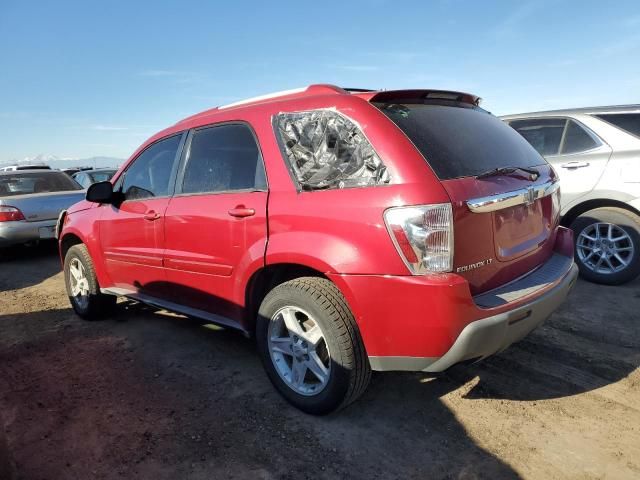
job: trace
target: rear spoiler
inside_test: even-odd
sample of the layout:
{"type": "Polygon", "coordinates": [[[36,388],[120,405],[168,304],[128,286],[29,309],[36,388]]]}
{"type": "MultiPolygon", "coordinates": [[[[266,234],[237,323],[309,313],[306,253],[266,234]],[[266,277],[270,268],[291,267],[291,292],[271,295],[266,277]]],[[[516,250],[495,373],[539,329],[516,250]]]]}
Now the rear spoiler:
{"type": "Polygon", "coordinates": [[[376,93],[368,99],[370,102],[389,103],[412,103],[421,102],[425,100],[442,100],[458,102],[470,104],[478,107],[482,99],[474,95],[462,92],[439,90],[431,90],[417,89],[415,90],[399,90],[381,91],[376,93]]]}

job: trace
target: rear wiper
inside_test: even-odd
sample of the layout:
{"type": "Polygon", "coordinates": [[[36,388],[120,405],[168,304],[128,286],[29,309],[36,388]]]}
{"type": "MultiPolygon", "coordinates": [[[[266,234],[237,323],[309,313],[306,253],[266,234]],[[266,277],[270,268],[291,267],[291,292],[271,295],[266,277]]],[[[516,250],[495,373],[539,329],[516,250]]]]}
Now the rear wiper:
{"type": "Polygon", "coordinates": [[[477,179],[500,175],[510,174],[520,170],[529,174],[533,177],[533,180],[536,180],[540,175],[539,171],[531,168],[517,167],[511,167],[502,167],[490,170],[482,173],[476,176],[477,179]]]}

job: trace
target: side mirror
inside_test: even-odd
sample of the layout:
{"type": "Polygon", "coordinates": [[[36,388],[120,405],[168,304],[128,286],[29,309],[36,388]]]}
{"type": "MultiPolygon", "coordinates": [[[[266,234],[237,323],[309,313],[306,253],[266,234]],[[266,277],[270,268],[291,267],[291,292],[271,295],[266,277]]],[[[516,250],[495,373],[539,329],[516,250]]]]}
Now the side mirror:
{"type": "Polygon", "coordinates": [[[86,200],[90,202],[97,203],[105,203],[109,204],[114,202],[114,195],[112,182],[106,181],[95,183],[89,186],[86,193],[86,200]]]}

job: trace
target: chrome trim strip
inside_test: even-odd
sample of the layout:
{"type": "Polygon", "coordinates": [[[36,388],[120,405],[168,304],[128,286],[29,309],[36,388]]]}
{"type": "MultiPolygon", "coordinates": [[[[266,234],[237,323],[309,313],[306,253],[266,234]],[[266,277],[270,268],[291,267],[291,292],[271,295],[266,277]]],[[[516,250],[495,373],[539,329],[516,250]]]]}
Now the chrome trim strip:
{"type": "Polygon", "coordinates": [[[559,187],[559,181],[550,181],[542,184],[536,185],[526,188],[490,196],[476,198],[466,201],[467,205],[470,210],[475,213],[484,213],[491,212],[523,204],[528,205],[538,200],[555,192],[559,187]]]}

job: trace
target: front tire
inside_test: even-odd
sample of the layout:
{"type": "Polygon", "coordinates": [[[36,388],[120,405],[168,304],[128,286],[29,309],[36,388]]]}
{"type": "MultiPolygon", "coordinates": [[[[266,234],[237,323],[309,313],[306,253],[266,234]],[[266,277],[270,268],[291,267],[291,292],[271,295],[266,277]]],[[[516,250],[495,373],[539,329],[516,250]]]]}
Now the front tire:
{"type": "Polygon", "coordinates": [[[604,207],[591,210],[580,215],[571,225],[575,240],[575,260],[578,266],[582,277],[592,282],[609,285],[618,285],[634,279],[640,274],[640,217],[629,211],[620,208],[604,207]]]}
{"type": "Polygon", "coordinates": [[[322,415],[345,407],[354,401],[365,391],[370,379],[371,371],[366,353],[356,323],[342,295],[335,285],[326,279],[313,277],[303,277],[280,284],[270,291],[264,299],[259,310],[256,333],[258,349],[265,369],[271,381],[285,399],[301,410],[311,414],[322,415]]]}
{"type": "Polygon", "coordinates": [[[117,300],[115,296],[107,295],[101,293],[92,260],[84,243],[73,246],[67,251],[64,262],[64,272],[66,289],[71,305],[77,315],[86,320],[93,320],[103,316],[111,311],[117,300]]]}

